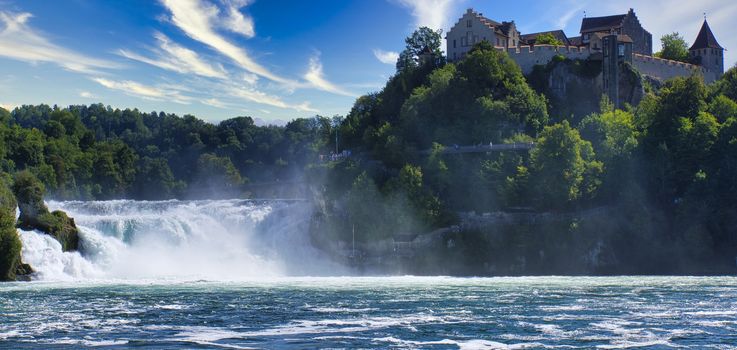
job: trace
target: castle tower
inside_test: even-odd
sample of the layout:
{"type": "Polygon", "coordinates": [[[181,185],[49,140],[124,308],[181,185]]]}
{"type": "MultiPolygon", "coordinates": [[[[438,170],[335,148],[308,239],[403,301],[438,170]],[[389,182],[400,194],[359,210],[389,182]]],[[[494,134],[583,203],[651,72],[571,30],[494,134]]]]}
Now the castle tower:
{"type": "Polygon", "coordinates": [[[724,73],[724,48],[720,46],[705,19],[698,35],[694,43],[689,50],[693,61],[708,70],[715,73],[718,78],[724,73]]]}

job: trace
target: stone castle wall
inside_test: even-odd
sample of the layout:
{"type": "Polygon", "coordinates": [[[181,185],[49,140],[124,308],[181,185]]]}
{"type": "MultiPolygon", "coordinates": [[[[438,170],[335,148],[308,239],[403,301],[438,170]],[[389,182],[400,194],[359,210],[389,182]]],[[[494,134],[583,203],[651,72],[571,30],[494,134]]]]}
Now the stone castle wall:
{"type": "MultiPolygon", "coordinates": [[[[572,60],[586,60],[593,54],[601,52],[597,50],[591,50],[587,47],[575,47],[544,45],[536,45],[534,46],[527,46],[506,49],[502,47],[495,48],[501,51],[506,51],[510,57],[520,66],[523,74],[527,75],[531,73],[535,65],[544,65],[551,61],[555,55],[559,55],[572,60]]],[[[646,75],[663,81],[677,77],[687,77],[695,73],[702,74],[706,83],[710,83],[716,80],[718,77],[716,73],[705,69],[701,66],[637,54],[633,54],[633,59],[632,64],[642,75],[646,75]]]]}
{"type": "Polygon", "coordinates": [[[677,77],[687,77],[695,73],[703,75],[705,83],[710,83],[718,79],[717,75],[713,72],[706,69],[701,66],[670,60],[636,54],[633,54],[633,66],[643,75],[649,76],[663,81],[677,77]]]}
{"type": "Polygon", "coordinates": [[[561,55],[569,59],[574,60],[578,59],[583,60],[588,59],[592,52],[588,47],[574,47],[543,45],[536,45],[534,46],[524,46],[517,48],[511,48],[507,49],[499,47],[495,48],[501,51],[506,51],[510,57],[521,67],[523,74],[527,75],[531,73],[535,65],[545,65],[552,60],[554,56],[561,55]]]}

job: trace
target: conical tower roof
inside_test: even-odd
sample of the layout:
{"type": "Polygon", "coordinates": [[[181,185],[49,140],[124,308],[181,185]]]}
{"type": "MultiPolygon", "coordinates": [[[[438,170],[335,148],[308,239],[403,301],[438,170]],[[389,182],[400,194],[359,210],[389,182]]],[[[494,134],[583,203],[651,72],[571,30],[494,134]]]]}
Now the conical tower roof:
{"type": "Polygon", "coordinates": [[[720,46],[710,28],[706,20],[704,20],[702,27],[694,43],[689,50],[705,49],[707,48],[722,49],[724,48],[720,46]]]}

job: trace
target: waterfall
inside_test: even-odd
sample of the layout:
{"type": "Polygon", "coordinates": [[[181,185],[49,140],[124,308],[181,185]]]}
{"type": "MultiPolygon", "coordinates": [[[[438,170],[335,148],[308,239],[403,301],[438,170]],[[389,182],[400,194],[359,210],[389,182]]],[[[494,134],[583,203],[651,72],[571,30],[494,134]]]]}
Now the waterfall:
{"type": "Polygon", "coordinates": [[[60,244],[50,236],[31,231],[19,231],[23,245],[22,258],[37,271],[35,278],[45,280],[112,279],[174,279],[235,280],[284,276],[341,274],[341,269],[330,262],[311,246],[308,233],[310,213],[309,205],[301,202],[229,200],[181,201],[147,201],[115,200],[111,201],[88,201],[48,202],[49,208],[63,210],[74,219],[80,231],[80,252],[62,252],[60,244]]]}

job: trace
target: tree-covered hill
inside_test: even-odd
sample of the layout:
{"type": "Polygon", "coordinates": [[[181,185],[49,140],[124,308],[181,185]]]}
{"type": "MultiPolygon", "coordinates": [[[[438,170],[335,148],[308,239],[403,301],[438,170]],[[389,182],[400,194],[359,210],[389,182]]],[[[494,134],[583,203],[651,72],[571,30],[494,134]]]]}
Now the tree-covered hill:
{"type": "MultiPolygon", "coordinates": [[[[605,224],[617,233],[610,237],[599,236],[595,226],[574,220],[556,232],[562,236],[557,245],[573,244],[569,235],[581,234],[598,240],[623,256],[630,254],[628,264],[648,264],[656,272],[660,266],[678,267],[692,262],[694,266],[733,266],[737,243],[737,179],[735,126],[737,122],[737,66],[728,71],[720,80],[708,86],[696,75],[665,82],[658,90],[650,90],[639,105],[616,109],[605,99],[583,102],[600,104],[600,110],[583,118],[564,115],[549,115],[549,100],[532,89],[518,67],[505,54],[482,42],[460,61],[446,64],[438,60],[415,60],[417,65],[402,65],[381,92],[360,97],[340,127],[348,147],[364,156],[325,167],[330,186],[323,191],[328,201],[320,229],[348,242],[348,235],[356,226],[360,241],[374,241],[405,232],[420,232],[461,223],[455,215],[466,212],[523,211],[571,213],[606,207],[613,213],[605,224]],[[534,141],[537,146],[529,152],[449,154],[442,151],[449,146],[534,141]]],[[[545,249],[524,241],[533,255],[545,249]]],[[[498,233],[479,233],[484,240],[498,233]]],[[[440,35],[426,30],[423,35],[440,35]]]]}
{"type": "Polygon", "coordinates": [[[249,182],[289,180],[297,176],[306,165],[319,159],[319,154],[334,148],[330,136],[334,122],[327,118],[296,119],[283,127],[271,126],[256,126],[251,117],[239,117],[212,124],[190,115],[180,116],[163,113],[145,113],[135,109],[119,110],[97,104],[88,106],[51,107],[44,105],[19,107],[10,112],[0,109],[0,139],[4,147],[0,151],[0,170],[9,173],[29,169],[42,180],[52,197],[62,199],[86,199],[127,198],[150,199],[221,196],[243,196],[246,190],[242,185],[249,182]]]}

